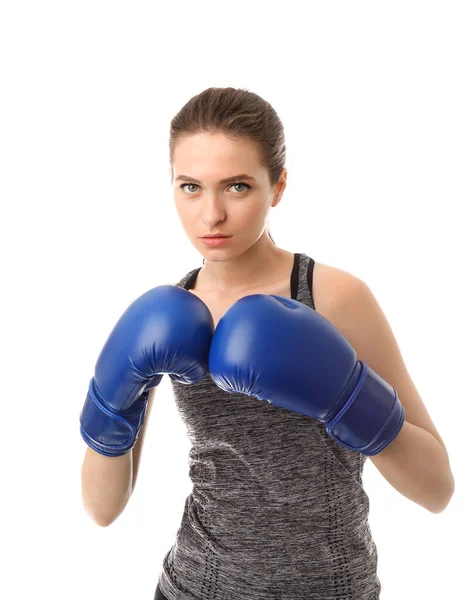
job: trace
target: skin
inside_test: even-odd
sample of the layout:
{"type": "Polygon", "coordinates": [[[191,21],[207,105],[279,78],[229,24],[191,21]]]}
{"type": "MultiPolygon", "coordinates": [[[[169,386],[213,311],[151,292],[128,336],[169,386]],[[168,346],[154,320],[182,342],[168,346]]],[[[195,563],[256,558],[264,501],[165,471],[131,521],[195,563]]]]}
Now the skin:
{"type": "Polygon", "coordinates": [[[175,206],[184,231],[196,249],[205,257],[206,261],[198,276],[196,288],[198,292],[237,295],[272,282],[289,268],[292,254],[274,245],[267,233],[269,211],[279,204],[286,187],[287,170],[283,169],[277,185],[270,184],[267,168],[261,164],[258,150],[254,142],[248,139],[233,140],[221,133],[212,134],[204,132],[182,137],[175,145],[172,170],[175,206]],[[234,236],[227,243],[219,247],[210,247],[203,244],[199,238],[209,233],[221,233],[234,236]],[[234,182],[220,183],[222,179],[239,175],[246,174],[254,179],[236,178],[234,182]]]}

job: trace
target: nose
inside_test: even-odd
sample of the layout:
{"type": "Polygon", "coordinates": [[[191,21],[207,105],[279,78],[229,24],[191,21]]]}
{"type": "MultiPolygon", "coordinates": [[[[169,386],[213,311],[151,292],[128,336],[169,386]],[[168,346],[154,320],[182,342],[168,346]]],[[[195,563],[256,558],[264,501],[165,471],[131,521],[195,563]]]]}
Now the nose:
{"type": "Polygon", "coordinates": [[[206,193],[202,200],[201,217],[206,226],[212,228],[226,219],[226,213],[223,201],[215,192],[211,193],[206,193]]]}

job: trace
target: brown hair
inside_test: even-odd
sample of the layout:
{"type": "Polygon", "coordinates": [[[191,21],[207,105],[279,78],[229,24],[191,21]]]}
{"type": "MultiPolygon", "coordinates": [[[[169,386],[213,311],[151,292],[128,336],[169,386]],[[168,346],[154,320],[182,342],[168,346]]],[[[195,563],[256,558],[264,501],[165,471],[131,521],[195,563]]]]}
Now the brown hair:
{"type": "MultiPolygon", "coordinates": [[[[171,121],[169,146],[171,173],[175,146],[180,137],[204,131],[211,133],[223,133],[232,139],[247,138],[253,141],[258,147],[261,164],[268,169],[270,184],[275,186],[285,165],[286,149],[283,125],[276,112],[269,103],[254,93],[243,89],[236,89],[231,87],[221,88],[212,87],[205,90],[188,101],[171,121]]],[[[268,235],[274,244],[273,238],[268,228],[268,235]]]]}

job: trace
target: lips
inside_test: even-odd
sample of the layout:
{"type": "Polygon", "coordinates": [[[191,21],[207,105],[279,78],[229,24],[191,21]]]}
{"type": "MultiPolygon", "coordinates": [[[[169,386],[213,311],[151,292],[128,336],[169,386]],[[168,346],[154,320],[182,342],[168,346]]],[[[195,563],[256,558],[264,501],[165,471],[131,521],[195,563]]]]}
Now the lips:
{"type": "Polygon", "coordinates": [[[207,246],[215,247],[220,246],[228,242],[229,240],[232,236],[221,236],[217,235],[217,236],[204,237],[200,238],[202,243],[207,246]]]}

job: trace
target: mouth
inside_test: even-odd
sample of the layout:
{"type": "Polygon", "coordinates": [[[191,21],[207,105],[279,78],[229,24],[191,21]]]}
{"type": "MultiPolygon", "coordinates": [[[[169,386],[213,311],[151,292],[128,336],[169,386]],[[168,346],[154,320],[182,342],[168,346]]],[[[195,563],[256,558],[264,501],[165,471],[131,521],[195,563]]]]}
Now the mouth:
{"type": "Polygon", "coordinates": [[[233,236],[221,234],[211,234],[213,235],[207,234],[209,235],[203,236],[202,235],[201,239],[209,239],[228,238],[233,236]]]}
{"type": "Polygon", "coordinates": [[[210,236],[205,236],[200,238],[201,242],[205,245],[210,246],[216,247],[214,246],[219,246],[226,243],[230,240],[232,236],[214,235],[210,236]]]}

